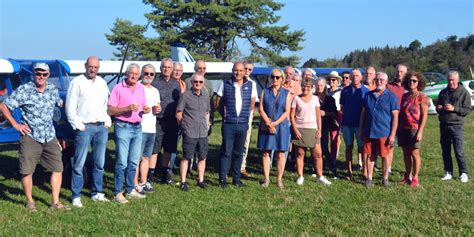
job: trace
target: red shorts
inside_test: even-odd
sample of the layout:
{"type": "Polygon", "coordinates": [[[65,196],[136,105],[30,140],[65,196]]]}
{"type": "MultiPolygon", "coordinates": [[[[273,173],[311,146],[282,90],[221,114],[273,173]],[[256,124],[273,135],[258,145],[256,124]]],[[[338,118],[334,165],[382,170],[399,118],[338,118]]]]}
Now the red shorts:
{"type": "Polygon", "coordinates": [[[371,154],[374,152],[378,152],[378,155],[382,157],[387,157],[390,152],[392,148],[388,143],[388,137],[384,137],[382,138],[364,138],[364,142],[363,151],[366,154],[371,154]]]}

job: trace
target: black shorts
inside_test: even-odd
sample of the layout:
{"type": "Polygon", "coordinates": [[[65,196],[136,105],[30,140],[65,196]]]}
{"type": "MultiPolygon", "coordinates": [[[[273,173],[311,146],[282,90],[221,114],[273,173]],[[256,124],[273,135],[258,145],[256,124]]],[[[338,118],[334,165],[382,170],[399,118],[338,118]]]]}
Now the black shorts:
{"type": "Polygon", "coordinates": [[[19,160],[20,172],[21,174],[26,175],[33,174],[38,163],[41,163],[46,172],[62,172],[63,170],[62,155],[60,146],[57,139],[55,138],[48,142],[44,143],[40,143],[26,135],[20,137],[20,156],[19,160]]]}
{"type": "Polygon", "coordinates": [[[153,154],[160,153],[163,147],[164,152],[173,153],[177,153],[177,146],[179,127],[176,120],[171,119],[167,120],[163,119],[157,119],[156,128],[156,135],[155,142],[153,150],[153,154]]]}
{"type": "Polygon", "coordinates": [[[398,133],[398,142],[399,146],[403,147],[414,148],[419,149],[421,146],[421,141],[416,141],[417,129],[400,129],[398,133]]]}
{"type": "Polygon", "coordinates": [[[194,156],[196,154],[198,154],[198,160],[203,160],[207,158],[208,150],[208,138],[193,138],[187,137],[184,133],[183,136],[183,141],[182,145],[183,151],[183,159],[191,160],[194,156]]]}

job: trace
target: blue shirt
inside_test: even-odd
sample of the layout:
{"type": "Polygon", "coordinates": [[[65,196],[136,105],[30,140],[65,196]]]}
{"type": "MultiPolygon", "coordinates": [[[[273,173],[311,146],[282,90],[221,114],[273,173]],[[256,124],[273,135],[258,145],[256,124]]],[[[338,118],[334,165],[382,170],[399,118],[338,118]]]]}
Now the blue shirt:
{"type": "Polygon", "coordinates": [[[360,114],[361,114],[363,102],[367,92],[369,92],[368,88],[362,85],[360,88],[356,88],[352,85],[346,87],[342,90],[340,100],[340,104],[343,108],[342,126],[353,127],[359,127],[360,114]]]}
{"type": "Polygon", "coordinates": [[[5,101],[5,105],[12,111],[19,107],[22,115],[22,123],[28,125],[32,132],[27,135],[39,143],[45,143],[50,141],[55,138],[55,130],[53,124],[53,117],[55,106],[59,106],[61,102],[57,88],[52,84],[47,83],[45,91],[41,93],[37,91],[36,85],[32,82],[29,82],[18,87],[5,101]]]}
{"type": "Polygon", "coordinates": [[[365,118],[363,128],[363,136],[371,138],[381,138],[390,136],[392,122],[393,118],[392,115],[392,111],[399,110],[398,101],[396,95],[386,88],[379,97],[374,90],[367,93],[363,105],[365,109],[365,118]]]}

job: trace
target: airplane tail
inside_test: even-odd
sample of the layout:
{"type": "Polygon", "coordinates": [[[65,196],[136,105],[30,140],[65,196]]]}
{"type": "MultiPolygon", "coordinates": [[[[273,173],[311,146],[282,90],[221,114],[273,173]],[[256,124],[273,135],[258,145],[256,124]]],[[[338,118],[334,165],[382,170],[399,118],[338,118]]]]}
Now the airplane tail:
{"type": "Polygon", "coordinates": [[[173,43],[171,46],[171,59],[176,62],[195,62],[194,58],[191,55],[187,50],[183,44],[179,43],[173,43]]]}

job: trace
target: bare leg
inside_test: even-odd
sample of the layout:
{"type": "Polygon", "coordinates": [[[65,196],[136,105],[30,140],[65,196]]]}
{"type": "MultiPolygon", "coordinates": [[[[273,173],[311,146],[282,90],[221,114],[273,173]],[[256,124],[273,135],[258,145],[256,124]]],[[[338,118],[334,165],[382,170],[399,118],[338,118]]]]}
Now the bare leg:
{"type": "Polygon", "coordinates": [[[140,163],[140,180],[142,184],[147,182],[148,171],[149,167],[149,160],[151,160],[147,157],[144,157],[140,163]]]}
{"type": "Polygon", "coordinates": [[[30,175],[23,175],[22,180],[22,184],[24,191],[25,197],[26,195],[27,202],[33,202],[32,191],[32,187],[33,183],[32,178],[33,174],[28,174],[30,175]]]}
{"type": "Polygon", "coordinates": [[[412,168],[412,158],[411,149],[407,147],[403,147],[403,152],[405,167],[405,172],[404,176],[405,180],[410,180],[411,176],[412,168]]]}
{"type": "Polygon", "coordinates": [[[322,151],[321,146],[320,144],[316,144],[311,150],[313,160],[315,169],[316,169],[316,173],[317,177],[321,177],[323,175],[323,171],[322,151]]]}
{"type": "Polygon", "coordinates": [[[347,164],[348,176],[352,176],[353,173],[352,168],[352,157],[353,145],[347,146],[346,147],[345,156],[347,164]]]}
{"type": "Polygon", "coordinates": [[[262,161],[263,165],[263,169],[264,179],[266,180],[270,180],[270,151],[267,150],[263,152],[263,157],[262,161]]]}
{"type": "Polygon", "coordinates": [[[51,186],[52,190],[52,204],[55,204],[59,202],[59,195],[61,187],[62,179],[62,172],[52,172],[50,179],[51,186]]]}
{"type": "Polygon", "coordinates": [[[284,175],[286,161],[285,152],[279,151],[276,152],[278,158],[277,165],[277,180],[280,181],[283,179],[283,175],[284,175]]]}
{"type": "Polygon", "coordinates": [[[297,155],[296,162],[297,172],[298,176],[303,176],[304,164],[304,162],[305,148],[299,147],[297,147],[297,155]]]}
{"type": "Polygon", "coordinates": [[[418,180],[418,177],[421,165],[421,159],[419,151],[419,149],[416,149],[416,148],[412,150],[412,157],[411,155],[413,168],[411,171],[413,176],[413,178],[418,180]]]}
{"type": "Polygon", "coordinates": [[[377,155],[375,154],[367,154],[363,153],[364,157],[365,155],[367,159],[367,168],[364,167],[364,168],[367,173],[366,179],[371,180],[373,179],[373,171],[375,164],[375,163],[377,159],[377,155]]]}
{"type": "Polygon", "coordinates": [[[384,180],[388,179],[389,167],[390,162],[389,164],[389,158],[387,157],[381,157],[382,161],[382,165],[383,177],[384,180]]]}
{"type": "Polygon", "coordinates": [[[203,159],[198,161],[198,180],[199,182],[203,182],[204,180],[204,176],[206,163],[206,159],[205,158],[203,159]]]}
{"type": "Polygon", "coordinates": [[[186,176],[188,168],[189,162],[187,159],[181,159],[180,164],[180,174],[181,182],[186,182],[186,176]]]}

